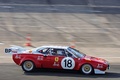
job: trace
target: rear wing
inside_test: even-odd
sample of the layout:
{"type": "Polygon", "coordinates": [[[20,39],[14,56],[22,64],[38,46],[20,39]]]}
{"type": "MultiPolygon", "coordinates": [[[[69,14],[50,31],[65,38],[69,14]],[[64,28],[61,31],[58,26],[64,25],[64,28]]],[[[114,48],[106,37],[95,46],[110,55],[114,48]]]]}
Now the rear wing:
{"type": "Polygon", "coordinates": [[[11,46],[13,47],[5,48],[5,53],[8,54],[21,53],[23,53],[27,51],[28,50],[20,46],[11,46]]]}

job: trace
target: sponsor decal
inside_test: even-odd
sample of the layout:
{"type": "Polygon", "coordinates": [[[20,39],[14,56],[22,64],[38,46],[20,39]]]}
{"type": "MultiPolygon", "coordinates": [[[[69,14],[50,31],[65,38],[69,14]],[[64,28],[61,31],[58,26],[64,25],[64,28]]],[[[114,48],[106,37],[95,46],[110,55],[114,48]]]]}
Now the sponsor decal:
{"type": "Polygon", "coordinates": [[[54,62],[53,66],[59,66],[59,63],[58,62],[54,62]]]}
{"type": "Polygon", "coordinates": [[[58,62],[59,60],[59,58],[57,57],[55,57],[55,62],[58,62]]]}
{"type": "Polygon", "coordinates": [[[55,61],[53,65],[54,66],[59,66],[59,62],[57,61],[59,61],[59,57],[55,57],[55,61]]]}
{"type": "Polygon", "coordinates": [[[21,56],[20,55],[16,55],[15,58],[17,59],[21,59],[21,56]]]}
{"type": "Polygon", "coordinates": [[[98,63],[97,68],[103,68],[103,64],[99,64],[98,63]]]}
{"type": "Polygon", "coordinates": [[[39,56],[38,55],[37,60],[43,60],[43,56],[39,56]]]}

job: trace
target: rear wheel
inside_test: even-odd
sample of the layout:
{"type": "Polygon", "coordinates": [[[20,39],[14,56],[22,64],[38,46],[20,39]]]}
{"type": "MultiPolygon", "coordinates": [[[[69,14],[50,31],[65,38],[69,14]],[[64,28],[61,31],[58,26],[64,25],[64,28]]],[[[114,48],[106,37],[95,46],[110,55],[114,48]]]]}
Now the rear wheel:
{"type": "Polygon", "coordinates": [[[92,74],[93,72],[93,67],[89,64],[84,64],[83,66],[82,64],[81,71],[83,74],[92,74]]]}
{"type": "Polygon", "coordinates": [[[24,61],[22,65],[22,69],[26,72],[30,72],[34,70],[35,68],[35,66],[33,62],[31,61],[24,61]]]}

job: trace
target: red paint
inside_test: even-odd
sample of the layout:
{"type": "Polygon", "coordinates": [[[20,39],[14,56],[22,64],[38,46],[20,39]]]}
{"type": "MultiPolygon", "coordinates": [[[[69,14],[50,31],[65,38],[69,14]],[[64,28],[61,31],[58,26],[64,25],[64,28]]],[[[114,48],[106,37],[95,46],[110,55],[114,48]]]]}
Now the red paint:
{"type": "MultiPolygon", "coordinates": [[[[54,56],[50,55],[44,56],[45,55],[38,53],[40,54],[31,54],[27,53],[23,53],[21,54],[13,54],[13,60],[17,65],[21,65],[24,61],[29,60],[33,61],[36,67],[39,68],[52,68],[59,69],[63,69],[61,66],[61,62],[64,57],[64,56],[54,56]],[[56,57],[57,57],[58,60],[55,60],[56,57]]],[[[88,56],[86,56],[82,58],[73,58],[75,62],[75,65],[74,70],[79,70],[83,64],[87,63],[92,65],[94,69],[98,69],[104,71],[107,69],[108,65],[104,59],[94,57],[88,56]],[[102,67],[98,67],[98,65],[102,65],[102,67]]]]}

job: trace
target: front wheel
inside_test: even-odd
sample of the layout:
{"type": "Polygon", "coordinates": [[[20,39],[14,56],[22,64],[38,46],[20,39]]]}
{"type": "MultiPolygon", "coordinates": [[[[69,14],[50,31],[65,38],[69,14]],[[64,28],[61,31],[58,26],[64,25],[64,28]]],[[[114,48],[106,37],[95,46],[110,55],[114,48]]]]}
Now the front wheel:
{"type": "Polygon", "coordinates": [[[93,67],[89,64],[84,64],[83,66],[82,64],[81,71],[83,74],[88,74],[86,75],[91,74],[93,73],[93,67]]]}
{"type": "Polygon", "coordinates": [[[34,70],[35,68],[35,66],[33,62],[31,61],[24,61],[22,65],[22,69],[26,72],[30,72],[34,70]]]}

